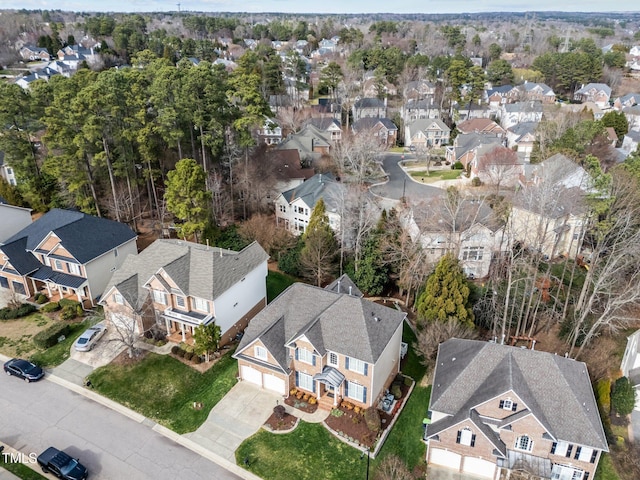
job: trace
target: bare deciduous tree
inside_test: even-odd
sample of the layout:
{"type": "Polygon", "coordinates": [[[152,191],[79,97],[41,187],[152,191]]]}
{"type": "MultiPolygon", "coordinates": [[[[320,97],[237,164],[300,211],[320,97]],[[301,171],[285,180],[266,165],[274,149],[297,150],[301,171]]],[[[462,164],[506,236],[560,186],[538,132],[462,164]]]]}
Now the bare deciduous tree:
{"type": "Polygon", "coordinates": [[[381,154],[385,151],[386,147],[380,144],[378,139],[373,132],[359,132],[357,135],[353,134],[344,134],[341,142],[337,143],[331,154],[334,161],[337,166],[342,178],[361,185],[367,177],[373,176],[379,174],[379,159],[381,154]]]}
{"type": "Polygon", "coordinates": [[[496,194],[500,194],[500,186],[512,187],[516,185],[520,175],[523,171],[516,152],[508,148],[501,146],[497,146],[480,157],[478,163],[478,176],[483,183],[489,184],[495,186],[496,190],[496,194]]]}
{"type": "Polygon", "coordinates": [[[435,361],[439,344],[451,338],[470,339],[474,339],[478,338],[478,334],[476,330],[455,319],[451,319],[445,322],[433,321],[435,322],[429,322],[418,332],[417,343],[415,347],[416,352],[421,358],[423,364],[429,367],[433,366],[435,361]]]}
{"type": "Polygon", "coordinates": [[[239,234],[248,241],[256,241],[268,252],[271,257],[276,256],[281,252],[290,248],[295,244],[296,238],[288,231],[284,228],[277,226],[273,215],[257,214],[241,224],[239,228],[239,234]]]}
{"type": "Polygon", "coordinates": [[[414,477],[405,464],[398,456],[392,454],[385,457],[376,470],[375,480],[413,480],[414,477]]]}

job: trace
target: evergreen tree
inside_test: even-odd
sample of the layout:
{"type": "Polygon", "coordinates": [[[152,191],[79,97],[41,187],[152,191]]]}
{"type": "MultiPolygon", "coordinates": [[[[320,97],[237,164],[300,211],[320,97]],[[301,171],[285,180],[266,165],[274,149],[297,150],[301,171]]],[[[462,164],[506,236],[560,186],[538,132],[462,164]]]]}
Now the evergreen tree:
{"type": "Polygon", "coordinates": [[[208,363],[209,359],[209,353],[218,349],[219,344],[221,337],[221,330],[219,326],[213,322],[206,325],[201,325],[196,328],[194,332],[195,348],[195,352],[200,355],[204,354],[208,363]]]}
{"type": "Polygon", "coordinates": [[[178,227],[178,236],[185,237],[196,234],[196,242],[199,234],[205,228],[209,215],[209,205],[211,194],[206,189],[206,178],[204,170],[192,159],[183,159],[176,164],[176,168],[168,173],[165,196],[168,210],[183,222],[178,227]]]}
{"type": "Polygon", "coordinates": [[[466,325],[473,326],[473,315],[469,300],[470,289],[465,278],[464,273],[457,259],[452,254],[446,254],[439,262],[434,272],[428,278],[423,292],[419,297],[417,303],[418,317],[420,322],[439,321],[443,322],[453,319],[466,325]]]}
{"type": "Polygon", "coordinates": [[[338,246],[330,226],[324,202],[322,198],[317,201],[311,216],[306,230],[303,236],[304,246],[300,253],[300,261],[302,269],[304,275],[311,280],[315,280],[318,287],[331,276],[335,270],[335,262],[338,250],[338,246]]]}
{"type": "Polygon", "coordinates": [[[380,295],[384,290],[389,280],[389,274],[390,266],[384,263],[381,250],[381,238],[382,232],[380,223],[378,228],[370,233],[363,244],[361,258],[358,266],[358,270],[354,273],[354,281],[361,290],[372,296],[380,295]]]}

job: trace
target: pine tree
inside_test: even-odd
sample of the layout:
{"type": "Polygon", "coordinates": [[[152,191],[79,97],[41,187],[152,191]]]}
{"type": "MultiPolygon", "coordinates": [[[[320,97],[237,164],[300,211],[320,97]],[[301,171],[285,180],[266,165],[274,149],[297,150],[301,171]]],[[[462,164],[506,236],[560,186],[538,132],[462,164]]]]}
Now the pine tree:
{"type": "Polygon", "coordinates": [[[335,269],[335,262],[338,251],[338,246],[331,228],[323,199],[319,199],[316,204],[312,213],[306,230],[303,236],[304,246],[300,253],[300,261],[304,275],[311,280],[315,280],[317,286],[321,286],[324,281],[334,273],[335,269]]]}
{"type": "Polygon", "coordinates": [[[418,299],[417,306],[419,322],[439,321],[443,322],[453,319],[473,327],[473,315],[469,300],[470,289],[465,278],[464,273],[457,259],[450,254],[443,257],[427,280],[425,289],[418,299]]]}

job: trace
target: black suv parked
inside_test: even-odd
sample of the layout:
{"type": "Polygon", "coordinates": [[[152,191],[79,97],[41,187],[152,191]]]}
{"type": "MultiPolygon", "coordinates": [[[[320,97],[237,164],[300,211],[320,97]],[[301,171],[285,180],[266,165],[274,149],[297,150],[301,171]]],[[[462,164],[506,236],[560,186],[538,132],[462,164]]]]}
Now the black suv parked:
{"type": "Polygon", "coordinates": [[[60,478],[66,480],[85,480],[88,475],[87,469],[83,465],[79,463],[78,459],[73,458],[64,452],[52,447],[50,447],[37,457],[37,462],[45,473],[51,473],[60,478]]]}

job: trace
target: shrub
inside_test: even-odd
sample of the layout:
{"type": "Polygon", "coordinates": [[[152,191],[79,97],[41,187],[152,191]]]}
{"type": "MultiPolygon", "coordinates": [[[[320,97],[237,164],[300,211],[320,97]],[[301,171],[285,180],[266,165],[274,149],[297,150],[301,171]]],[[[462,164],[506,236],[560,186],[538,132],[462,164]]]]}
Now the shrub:
{"type": "Polygon", "coordinates": [[[290,396],[295,396],[298,392],[297,388],[292,388],[290,391],[290,396]]]}
{"type": "Polygon", "coordinates": [[[335,408],[330,411],[331,415],[338,418],[339,417],[340,417],[345,414],[344,413],[343,411],[337,408],[335,408]]]}
{"type": "Polygon", "coordinates": [[[178,348],[178,351],[176,353],[178,357],[184,357],[186,353],[182,348],[178,348]]]}
{"type": "Polygon", "coordinates": [[[274,407],[273,412],[277,419],[282,420],[286,414],[286,410],[284,406],[282,405],[278,405],[274,407]]]}
{"type": "Polygon", "coordinates": [[[30,304],[22,304],[16,308],[10,308],[8,307],[0,309],[0,320],[5,320],[18,318],[23,317],[37,310],[37,308],[30,304]]]}
{"type": "Polygon", "coordinates": [[[316,397],[312,396],[309,399],[309,403],[310,405],[314,405],[318,402],[317,401],[316,397]]]}
{"type": "Polygon", "coordinates": [[[392,384],[391,392],[396,400],[400,398],[402,395],[402,391],[400,386],[396,384],[394,384],[393,386],[392,384]]]}
{"type": "Polygon", "coordinates": [[[166,345],[167,341],[164,339],[158,339],[160,340],[156,340],[155,343],[156,346],[161,347],[165,345],[166,345]]]}
{"type": "Polygon", "coordinates": [[[201,364],[202,362],[202,360],[200,356],[196,355],[195,354],[192,358],[192,362],[195,364],[201,364]]]}
{"type": "Polygon", "coordinates": [[[463,170],[464,168],[463,164],[459,161],[458,161],[453,164],[452,169],[457,170],[463,170]]]}
{"type": "Polygon", "coordinates": [[[608,379],[600,379],[596,384],[596,391],[598,402],[602,409],[605,415],[609,415],[611,408],[611,381],[608,379]]]}
{"type": "Polygon", "coordinates": [[[369,430],[376,433],[380,431],[381,427],[381,421],[379,413],[375,407],[370,407],[365,410],[364,416],[366,424],[369,430]]]}
{"type": "Polygon", "coordinates": [[[619,414],[625,416],[630,414],[634,410],[636,392],[627,377],[621,377],[616,380],[613,386],[611,394],[611,407],[619,414]]]}
{"type": "Polygon", "coordinates": [[[80,303],[76,301],[69,299],[64,298],[60,299],[59,303],[62,308],[69,306],[71,306],[75,308],[78,305],[80,305],[80,303]]]}
{"type": "Polygon", "coordinates": [[[39,304],[43,304],[47,302],[48,301],[48,297],[45,295],[41,293],[38,293],[35,297],[35,302],[39,304]]]}
{"type": "Polygon", "coordinates": [[[478,177],[474,177],[471,182],[471,185],[475,187],[478,187],[482,185],[484,183],[478,177]]]}
{"type": "Polygon", "coordinates": [[[33,337],[34,344],[39,347],[44,349],[52,347],[58,343],[58,338],[63,335],[67,335],[70,331],[70,325],[61,323],[57,323],[40,332],[33,337]]]}
{"type": "Polygon", "coordinates": [[[57,311],[61,308],[58,302],[50,302],[42,307],[40,311],[45,312],[47,313],[57,311]]]}
{"type": "Polygon", "coordinates": [[[171,347],[171,353],[175,355],[178,355],[178,351],[180,350],[179,346],[175,345],[171,347]]]}
{"type": "Polygon", "coordinates": [[[406,376],[405,378],[404,376],[404,385],[408,387],[412,387],[411,386],[413,382],[413,381],[410,377],[406,376]]]}
{"type": "Polygon", "coordinates": [[[71,320],[76,318],[77,314],[76,307],[73,305],[67,305],[62,308],[62,313],[61,311],[60,318],[63,320],[71,320]]]}
{"type": "Polygon", "coordinates": [[[193,357],[193,352],[186,352],[184,355],[185,360],[191,360],[193,357]]]}
{"type": "Polygon", "coordinates": [[[79,303],[76,307],[76,314],[78,317],[82,317],[84,314],[84,310],[80,304],[79,303]]]}

